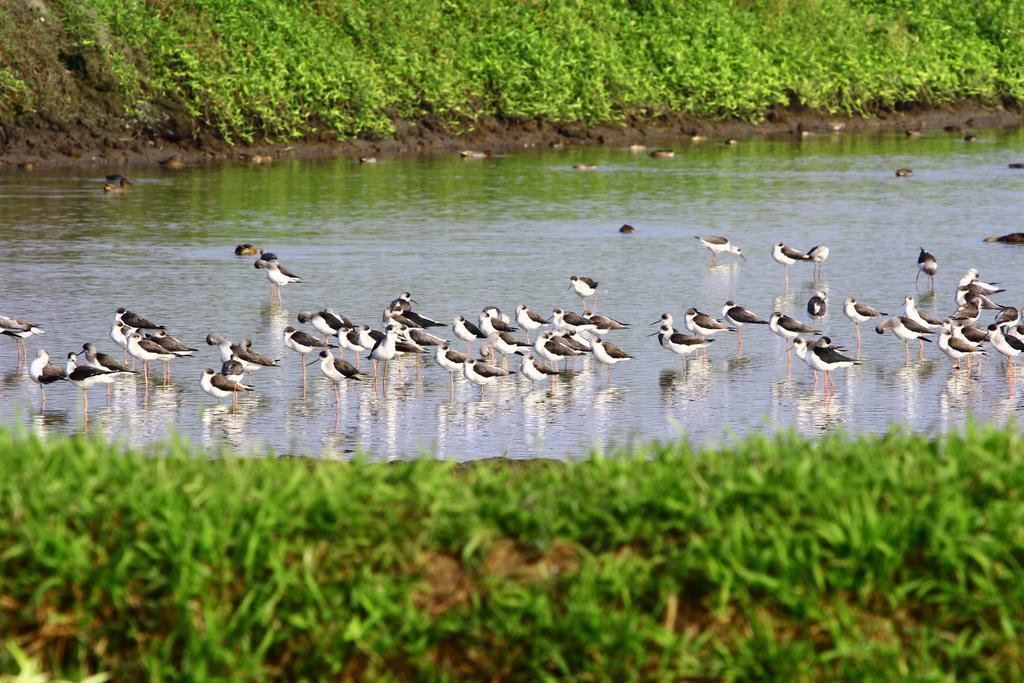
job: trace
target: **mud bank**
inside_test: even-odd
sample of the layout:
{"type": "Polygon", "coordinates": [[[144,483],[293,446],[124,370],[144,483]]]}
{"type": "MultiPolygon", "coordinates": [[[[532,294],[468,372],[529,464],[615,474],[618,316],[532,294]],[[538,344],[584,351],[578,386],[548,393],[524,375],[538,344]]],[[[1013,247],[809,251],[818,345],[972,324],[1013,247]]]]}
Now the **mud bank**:
{"type": "Polygon", "coordinates": [[[104,129],[82,123],[72,128],[38,126],[5,131],[5,138],[0,144],[0,169],[81,166],[108,167],[157,165],[174,166],[234,160],[260,163],[279,158],[389,157],[452,154],[465,149],[503,153],[532,148],[565,148],[584,145],[611,145],[681,146],[695,143],[712,144],[755,138],[801,138],[813,135],[947,130],[951,134],[965,134],[972,129],[1017,127],[1024,123],[1024,111],[1018,106],[992,108],[971,102],[949,107],[880,112],[870,117],[839,117],[805,109],[772,109],[758,125],[743,121],[706,120],[687,116],[640,119],[592,126],[527,119],[505,120],[489,117],[462,124],[457,132],[430,119],[395,122],[395,135],[384,139],[333,140],[329,133],[285,142],[264,141],[248,145],[230,144],[208,132],[185,139],[173,132],[166,135],[154,130],[104,129]]]}

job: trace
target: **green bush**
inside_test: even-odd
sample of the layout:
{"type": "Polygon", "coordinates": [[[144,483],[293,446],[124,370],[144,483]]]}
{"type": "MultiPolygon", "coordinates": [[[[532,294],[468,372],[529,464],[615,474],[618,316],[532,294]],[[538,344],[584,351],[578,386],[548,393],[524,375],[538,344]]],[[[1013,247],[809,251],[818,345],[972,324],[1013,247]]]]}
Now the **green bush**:
{"type": "MultiPolygon", "coordinates": [[[[79,43],[99,46],[127,104],[127,113],[141,118],[168,99],[182,103],[203,129],[215,129],[228,139],[289,138],[327,129],[340,137],[388,135],[396,119],[432,118],[457,130],[481,116],[538,117],[554,121],[607,122],[638,114],[646,118],[665,113],[758,120],[772,106],[804,105],[835,113],[864,113],[911,103],[931,105],[967,99],[1020,102],[1024,93],[1024,5],[1016,0],[502,0],[196,0],[55,0],[51,4],[66,32],[79,43]]],[[[8,80],[35,82],[14,72],[8,80]]]]}
{"type": "MultiPolygon", "coordinates": [[[[895,433],[882,437],[754,438],[720,451],[695,452],[684,444],[650,446],[575,463],[486,463],[458,467],[430,459],[392,464],[322,462],[304,459],[210,459],[178,443],[152,450],[147,457],[83,438],[41,441],[0,432],[0,632],[48,669],[68,678],[106,671],[115,680],[411,678],[419,679],[750,680],[1020,680],[1024,674],[1024,504],[1024,446],[1015,428],[969,428],[966,434],[932,438],[895,433]]],[[[0,672],[19,668],[0,647],[0,672]]]]}

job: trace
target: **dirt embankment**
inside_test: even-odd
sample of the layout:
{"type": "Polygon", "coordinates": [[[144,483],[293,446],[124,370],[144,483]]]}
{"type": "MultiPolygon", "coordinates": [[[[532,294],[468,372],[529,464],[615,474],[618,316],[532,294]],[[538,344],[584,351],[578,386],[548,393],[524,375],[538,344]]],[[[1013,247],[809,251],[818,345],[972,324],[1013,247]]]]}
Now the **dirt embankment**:
{"type": "Polygon", "coordinates": [[[773,109],[759,125],[741,121],[703,120],[685,116],[638,119],[593,126],[537,120],[505,120],[489,117],[474,122],[470,133],[454,133],[434,120],[397,121],[392,138],[336,141],[329,133],[286,142],[265,141],[233,146],[209,131],[194,130],[172,106],[165,114],[168,125],[162,129],[151,125],[137,126],[101,108],[94,108],[95,117],[76,117],[73,123],[33,121],[29,125],[4,129],[0,143],[0,167],[40,168],[78,165],[97,166],[153,165],[170,161],[193,164],[236,158],[260,161],[268,157],[297,157],[308,158],[422,155],[452,153],[465,149],[503,153],[527,148],[641,144],[665,146],[687,142],[697,136],[713,143],[756,137],[799,137],[818,134],[894,131],[898,132],[946,129],[957,134],[975,128],[1015,127],[1024,123],[1024,113],[1018,108],[991,108],[965,102],[959,106],[896,112],[879,112],[873,117],[837,117],[810,110],[773,109]]]}

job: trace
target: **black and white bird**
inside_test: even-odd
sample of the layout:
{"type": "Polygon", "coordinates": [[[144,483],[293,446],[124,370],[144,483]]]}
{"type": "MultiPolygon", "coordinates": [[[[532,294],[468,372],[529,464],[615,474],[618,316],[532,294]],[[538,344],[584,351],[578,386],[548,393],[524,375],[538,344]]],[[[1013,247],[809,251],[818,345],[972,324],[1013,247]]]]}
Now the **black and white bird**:
{"type": "Polygon", "coordinates": [[[577,332],[586,332],[592,330],[596,330],[596,325],[589,320],[578,314],[572,311],[566,311],[560,308],[555,308],[552,312],[551,322],[556,332],[573,334],[577,332]]]}
{"type": "Polygon", "coordinates": [[[970,343],[964,339],[953,336],[952,323],[948,321],[943,323],[939,336],[938,344],[939,348],[946,356],[955,361],[955,368],[960,369],[960,359],[967,358],[969,365],[971,356],[985,355],[984,350],[978,345],[970,343]]]}
{"type": "Polygon", "coordinates": [[[965,287],[969,285],[973,285],[973,290],[988,295],[1004,292],[1005,289],[998,287],[998,283],[991,283],[981,280],[979,271],[975,268],[970,268],[960,280],[957,287],[965,287]]]}
{"type": "Polygon", "coordinates": [[[374,366],[374,390],[377,386],[379,375],[383,374],[381,381],[386,392],[387,372],[388,363],[393,360],[399,351],[398,329],[393,325],[389,325],[385,330],[384,335],[371,349],[367,357],[372,361],[374,366]],[[383,372],[380,374],[380,364],[383,364],[383,372]]]}
{"type": "Polygon", "coordinates": [[[121,321],[125,326],[137,329],[146,330],[161,330],[166,328],[162,325],[159,325],[122,307],[117,309],[115,316],[115,322],[121,321]]]}
{"type": "Polygon", "coordinates": [[[486,346],[492,349],[502,355],[505,368],[507,369],[508,365],[508,356],[515,354],[522,354],[531,348],[531,344],[527,342],[515,338],[513,334],[509,332],[503,332],[495,331],[487,337],[486,346]]]}
{"type": "Polygon", "coordinates": [[[988,328],[990,334],[989,338],[993,348],[1008,360],[1009,368],[1014,368],[1014,359],[1024,351],[1024,341],[1016,336],[1003,333],[1003,326],[997,323],[993,323],[988,328]]]}
{"type": "Polygon", "coordinates": [[[916,283],[922,273],[928,275],[930,284],[930,289],[934,291],[934,278],[937,273],[937,262],[934,256],[921,247],[917,261],[918,267],[918,272],[914,282],[916,283]]]}
{"type": "Polygon", "coordinates": [[[857,302],[853,297],[849,297],[844,300],[843,311],[847,318],[854,322],[856,330],[858,342],[858,348],[861,344],[860,324],[882,316],[889,315],[864,304],[857,302]]]}
{"type": "MultiPolygon", "coordinates": [[[[727,300],[722,309],[722,314],[725,321],[735,329],[737,337],[737,354],[741,353],[742,339],[742,327],[746,324],[760,324],[767,325],[768,321],[764,320],[746,308],[739,306],[732,300],[727,300]]],[[[669,316],[669,323],[671,326],[671,316],[669,316]]]]}
{"type": "Polygon", "coordinates": [[[828,259],[830,252],[829,248],[825,245],[816,245],[809,250],[806,254],[808,260],[812,262],[814,265],[812,276],[816,281],[821,275],[822,264],[828,259]]]}
{"type": "Polygon", "coordinates": [[[778,311],[774,311],[770,317],[769,322],[769,328],[773,333],[787,341],[787,352],[789,349],[788,343],[803,335],[815,335],[819,333],[816,329],[812,328],[793,318],[785,315],[778,311]]]}
{"type": "Polygon", "coordinates": [[[236,359],[230,359],[223,362],[219,374],[231,381],[241,383],[246,372],[244,365],[236,359]]]}
{"type": "Polygon", "coordinates": [[[695,308],[691,307],[686,311],[685,318],[685,327],[692,333],[698,336],[706,338],[723,331],[734,331],[733,329],[708,315],[699,311],[695,308]]]}
{"type": "Polygon", "coordinates": [[[593,326],[591,331],[596,334],[601,335],[605,334],[613,330],[620,330],[629,328],[629,324],[620,321],[610,317],[594,313],[588,312],[581,316],[586,320],[588,324],[593,326]]]}
{"type": "Polygon", "coordinates": [[[657,332],[647,336],[658,335],[659,344],[664,348],[682,359],[685,371],[687,356],[706,348],[715,340],[705,338],[701,336],[693,336],[674,331],[670,325],[662,325],[657,332]]]}
{"type": "Polygon", "coordinates": [[[327,337],[338,337],[341,332],[352,328],[352,323],[347,318],[338,315],[330,310],[326,309],[321,311],[302,311],[296,316],[299,323],[310,323],[321,334],[327,337]]]}
{"type": "Polygon", "coordinates": [[[546,331],[538,336],[534,341],[533,348],[538,357],[550,363],[554,364],[557,369],[558,360],[564,360],[567,368],[569,359],[579,354],[579,352],[570,347],[562,337],[558,336],[552,331],[546,331]]]}
{"type": "Polygon", "coordinates": [[[772,252],[773,259],[778,263],[784,266],[786,287],[788,291],[788,267],[797,262],[809,260],[808,256],[803,252],[785,245],[781,242],[777,242],[773,247],[772,252]]]}
{"type": "Polygon", "coordinates": [[[446,342],[434,348],[436,349],[434,359],[436,364],[449,373],[450,385],[450,394],[454,395],[454,377],[455,373],[462,373],[463,365],[467,358],[466,355],[452,349],[449,344],[446,342]]]}
{"type": "Polygon", "coordinates": [[[485,334],[475,325],[466,320],[464,316],[458,316],[453,319],[452,330],[456,337],[463,341],[467,341],[467,348],[466,357],[472,356],[471,344],[474,339],[487,339],[487,334],[485,334]]]}
{"type": "MultiPolygon", "coordinates": [[[[196,350],[186,345],[179,340],[168,335],[165,330],[156,330],[155,332],[146,334],[146,339],[154,342],[165,350],[177,357],[183,357],[192,356],[196,350]]],[[[167,379],[169,380],[171,375],[170,367],[170,363],[166,361],[165,366],[167,379]]]]}
{"type": "Polygon", "coordinates": [[[932,341],[933,330],[921,324],[908,316],[894,316],[876,326],[875,330],[877,334],[882,335],[886,330],[890,330],[897,338],[904,342],[905,348],[905,357],[909,360],[909,342],[918,340],[920,344],[920,352],[923,356],[923,343],[932,341]]]}
{"type": "Polygon", "coordinates": [[[717,235],[712,236],[694,236],[702,245],[710,251],[712,266],[717,265],[717,255],[723,253],[727,253],[739,255],[745,262],[746,258],[739,247],[732,245],[729,239],[723,236],[717,235]]]}
{"type": "Polygon", "coordinates": [[[597,290],[599,283],[591,278],[575,275],[570,277],[570,289],[574,290],[583,301],[584,312],[587,310],[587,303],[586,299],[592,297],[593,299],[593,310],[596,311],[597,303],[597,290]]]}
{"type": "Polygon", "coordinates": [[[919,325],[928,329],[939,329],[943,321],[918,308],[914,297],[907,294],[904,298],[904,315],[919,324],[919,325]]]}
{"type": "Polygon", "coordinates": [[[122,348],[124,361],[127,362],[128,358],[128,353],[127,349],[128,341],[128,336],[135,331],[133,328],[128,327],[120,320],[114,320],[108,337],[116,344],[122,348]]]}
{"type": "Polygon", "coordinates": [[[119,374],[87,365],[79,365],[76,361],[76,354],[69,352],[65,369],[69,381],[83,392],[85,416],[88,417],[88,390],[99,384],[108,384],[114,381],[115,377],[119,374]]]}
{"type": "Polygon", "coordinates": [[[33,335],[45,334],[45,330],[40,326],[23,319],[13,318],[5,316],[0,316],[0,334],[14,339],[16,344],[19,360],[19,368],[22,358],[27,358],[27,348],[24,342],[33,335]]]}
{"type": "Polygon", "coordinates": [[[605,341],[599,337],[592,341],[591,352],[594,358],[600,363],[607,366],[608,370],[608,381],[611,382],[612,367],[617,364],[634,358],[616,345],[609,341],[605,341]]]}
{"type": "Polygon", "coordinates": [[[439,322],[428,317],[422,315],[412,310],[412,304],[417,303],[412,297],[410,292],[404,291],[395,299],[390,302],[388,307],[391,311],[401,314],[415,326],[423,328],[438,327],[445,327],[444,323],[439,322]]]}
{"type": "Polygon", "coordinates": [[[550,321],[544,318],[538,313],[522,304],[518,304],[515,310],[516,314],[515,318],[516,322],[525,333],[528,341],[530,340],[530,332],[535,331],[550,321]]]}
{"type": "Polygon", "coordinates": [[[463,366],[463,374],[466,379],[480,387],[480,395],[483,396],[483,387],[495,381],[496,379],[509,376],[516,373],[482,362],[475,359],[469,358],[464,361],[463,366]]]}
{"type": "Polygon", "coordinates": [[[309,364],[318,363],[322,373],[326,377],[333,383],[336,397],[336,404],[340,407],[340,385],[349,380],[361,380],[362,375],[353,365],[346,361],[333,356],[327,349],[319,351],[319,357],[309,364]]]}
{"type": "MultiPolygon", "coordinates": [[[[112,373],[120,373],[124,375],[137,374],[139,373],[132,369],[114,357],[104,353],[97,351],[95,344],[91,343],[84,343],[82,352],[77,355],[84,354],[87,364],[98,369],[106,370],[112,373]]],[[[107,397],[109,400],[110,394],[110,386],[108,383],[107,388],[107,397]]]]}
{"type": "Polygon", "coordinates": [[[265,254],[254,262],[254,268],[264,270],[270,285],[270,293],[272,302],[276,295],[277,301],[283,301],[282,294],[282,288],[289,284],[298,283],[302,282],[301,278],[281,265],[276,257],[268,259],[267,257],[272,255],[265,254]]]}
{"type": "Polygon", "coordinates": [[[307,377],[305,355],[317,349],[325,349],[336,348],[336,346],[326,341],[292,327],[288,325],[283,332],[284,342],[287,347],[300,355],[300,361],[302,365],[304,384],[307,377]]]}
{"type": "Polygon", "coordinates": [[[534,384],[548,377],[558,377],[558,370],[539,360],[531,353],[527,353],[523,357],[520,367],[520,374],[534,384]]]}
{"type": "Polygon", "coordinates": [[[831,375],[833,371],[858,365],[859,361],[844,355],[835,347],[828,344],[817,344],[811,345],[805,338],[795,338],[792,343],[800,356],[802,348],[804,352],[803,359],[814,370],[823,372],[823,382],[827,394],[830,390],[834,393],[835,382],[831,375]]]}
{"type": "Polygon", "coordinates": [[[209,395],[215,397],[220,403],[220,399],[231,396],[236,400],[238,391],[251,391],[252,387],[236,381],[233,381],[216,372],[211,368],[207,368],[203,370],[200,381],[200,386],[203,391],[209,395]]]}
{"type": "Polygon", "coordinates": [[[143,362],[145,383],[146,382],[148,386],[148,379],[149,375],[148,366],[150,361],[157,360],[166,363],[174,360],[177,356],[153,341],[143,337],[142,333],[136,331],[129,335],[127,349],[129,354],[133,357],[143,362]]]}
{"type": "Polygon", "coordinates": [[[485,309],[478,315],[479,329],[484,335],[486,339],[496,332],[506,332],[511,333],[519,330],[518,329],[501,320],[491,309],[485,309]]]}
{"type": "MultiPolygon", "coordinates": [[[[1005,307],[996,303],[991,299],[989,293],[973,284],[958,286],[955,297],[955,301],[957,305],[963,305],[969,302],[976,302],[982,310],[1001,310],[1005,307]]],[[[996,292],[1001,292],[1006,291],[1001,289],[996,292]]]]}
{"type": "Polygon", "coordinates": [[[40,349],[37,353],[35,359],[29,364],[28,373],[31,380],[41,387],[42,402],[45,406],[46,398],[45,387],[56,382],[67,380],[67,375],[65,369],[48,363],[50,358],[47,351],[40,349]]]}
{"type": "Polygon", "coordinates": [[[826,292],[822,290],[817,290],[807,303],[807,311],[811,318],[815,320],[819,320],[827,315],[828,305],[828,296],[826,292]]]}

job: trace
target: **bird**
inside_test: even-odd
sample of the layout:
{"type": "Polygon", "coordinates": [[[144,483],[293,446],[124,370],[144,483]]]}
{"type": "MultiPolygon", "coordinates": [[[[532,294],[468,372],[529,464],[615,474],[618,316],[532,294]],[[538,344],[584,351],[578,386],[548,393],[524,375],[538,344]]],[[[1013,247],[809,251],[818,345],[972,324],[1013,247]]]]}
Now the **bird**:
{"type": "Polygon", "coordinates": [[[218,399],[218,404],[223,397],[232,396],[237,400],[237,391],[252,391],[252,387],[238,382],[230,380],[217,373],[211,368],[207,368],[203,370],[200,381],[200,386],[205,393],[218,399]]]}
{"type": "MultiPolygon", "coordinates": [[[[913,170],[909,168],[900,168],[895,171],[896,177],[911,177],[913,174],[913,170]]],[[[908,133],[918,133],[915,131],[908,131],[908,133]]]]}
{"type": "Polygon", "coordinates": [[[379,363],[383,363],[382,384],[386,392],[386,383],[387,363],[395,357],[398,351],[398,345],[397,330],[394,325],[388,325],[384,333],[384,337],[377,341],[371,349],[367,358],[373,361],[374,367],[374,389],[377,390],[379,363]]]}
{"type": "Polygon", "coordinates": [[[463,374],[466,379],[480,387],[480,396],[483,397],[483,387],[488,384],[492,383],[497,378],[510,376],[515,373],[468,357],[463,364],[463,374]]]}
{"type": "Polygon", "coordinates": [[[593,296],[593,310],[596,311],[597,303],[597,292],[598,282],[588,277],[574,275],[570,277],[570,289],[574,290],[583,301],[584,312],[588,309],[586,299],[593,296]]]}
{"type": "Polygon", "coordinates": [[[807,303],[807,311],[811,318],[815,320],[821,319],[827,315],[827,308],[828,296],[826,292],[822,290],[817,290],[807,303]]]}
{"type": "Polygon", "coordinates": [[[533,349],[537,356],[548,362],[553,363],[556,369],[559,360],[564,360],[567,368],[569,358],[573,357],[579,353],[566,344],[565,340],[557,335],[552,331],[546,331],[536,338],[533,345],[533,349]]]}
{"type": "Polygon", "coordinates": [[[229,381],[241,383],[246,371],[244,365],[236,359],[232,358],[222,363],[221,369],[219,374],[229,381]]]}
{"type": "MultiPolygon", "coordinates": [[[[123,349],[123,360],[127,363],[129,355],[127,349],[129,335],[136,330],[127,326],[119,320],[115,320],[112,326],[108,337],[123,349]]],[[[132,361],[134,364],[134,357],[132,361]]]]}
{"type": "Polygon", "coordinates": [[[882,316],[889,315],[864,304],[859,303],[853,297],[849,297],[844,300],[844,305],[843,309],[844,313],[855,325],[859,348],[861,344],[860,324],[882,316]]]}
{"type": "Polygon", "coordinates": [[[45,330],[40,326],[23,319],[0,316],[0,334],[13,338],[17,347],[19,362],[18,364],[21,368],[21,359],[27,358],[27,349],[24,341],[34,335],[44,334],[45,330]]]}
{"type": "Polygon", "coordinates": [[[248,243],[244,243],[236,246],[233,253],[238,256],[263,254],[264,250],[248,243]]]}
{"type": "Polygon", "coordinates": [[[796,249],[786,246],[782,242],[778,242],[773,246],[772,253],[773,259],[778,263],[784,266],[786,287],[788,291],[788,267],[796,262],[809,260],[807,255],[796,249]]]}
{"type": "Polygon", "coordinates": [[[930,289],[934,291],[934,278],[937,273],[937,262],[934,256],[922,247],[919,247],[920,251],[917,262],[918,266],[918,272],[914,283],[916,284],[921,274],[923,273],[929,276],[930,284],[930,289]]]}
{"type": "MultiPolygon", "coordinates": [[[[80,354],[84,352],[87,364],[98,369],[106,370],[113,373],[134,374],[138,374],[138,372],[128,367],[126,364],[107,354],[97,351],[95,344],[91,343],[83,343],[83,349],[80,354]]],[[[109,399],[109,384],[107,390],[109,399]]]]}
{"type": "Polygon", "coordinates": [[[157,324],[122,307],[117,309],[115,315],[115,322],[120,321],[124,326],[133,328],[139,330],[164,330],[165,326],[157,324]]]}
{"type": "MultiPolygon", "coordinates": [[[[989,243],[1022,244],[1024,244],[1024,232],[1015,232],[1000,236],[988,236],[982,241],[989,243]]],[[[1019,166],[1011,164],[1011,167],[1016,168],[1019,166]]],[[[1019,167],[1024,168],[1024,163],[1019,167]]]]}
{"type": "Polygon", "coordinates": [[[815,370],[823,372],[823,381],[826,395],[830,389],[834,393],[835,382],[831,375],[834,370],[849,367],[860,364],[858,360],[845,356],[834,347],[828,344],[822,345],[817,344],[810,346],[807,340],[802,338],[797,338],[793,340],[794,347],[799,350],[802,346],[806,351],[806,362],[815,370]]]}
{"type": "Polygon", "coordinates": [[[1008,334],[1004,334],[1002,325],[993,322],[988,328],[990,335],[990,340],[994,349],[1008,359],[1009,370],[1014,368],[1014,359],[1024,351],[1024,341],[1016,336],[1008,334]]]}
{"type": "MultiPolygon", "coordinates": [[[[176,357],[192,356],[197,349],[189,347],[173,337],[168,336],[165,330],[157,330],[155,333],[146,335],[146,339],[154,342],[176,357]]],[[[169,361],[165,363],[166,380],[170,380],[171,376],[170,363],[169,361]]]]}
{"type": "Polygon", "coordinates": [[[116,176],[107,176],[106,180],[108,181],[103,184],[103,191],[106,193],[125,193],[128,185],[134,184],[131,180],[123,176],[118,175],[116,176]]]}
{"type": "Polygon", "coordinates": [[[513,327],[500,319],[495,312],[497,310],[485,309],[478,315],[479,327],[480,331],[488,338],[496,332],[513,332],[518,331],[518,328],[513,327]]]}
{"type": "Polygon", "coordinates": [[[596,334],[602,335],[607,333],[612,330],[620,330],[629,328],[629,324],[622,322],[610,317],[594,313],[588,312],[582,316],[589,326],[594,326],[589,330],[596,334]]]}
{"type": "Polygon", "coordinates": [[[30,379],[38,385],[39,384],[42,397],[42,404],[45,405],[46,399],[45,387],[50,384],[60,381],[67,381],[67,375],[65,369],[48,363],[50,358],[47,351],[41,349],[38,350],[35,358],[29,365],[28,372],[30,379]]]}
{"type": "Polygon", "coordinates": [[[556,377],[558,374],[558,370],[540,361],[531,353],[527,353],[523,356],[520,368],[521,375],[527,378],[532,384],[541,381],[547,377],[556,377]]]}
{"type": "Polygon", "coordinates": [[[692,333],[698,336],[706,338],[723,331],[735,331],[734,329],[691,307],[686,311],[685,318],[685,324],[687,329],[692,333]]]}
{"type": "Polygon", "coordinates": [[[909,341],[918,340],[920,344],[920,351],[923,357],[923,341],[932,342],[932,330],[907,316],[894,316],[876,326],[875,330],[877,334],[882,335],[886,330],[890,330],[897,338],[904,342],[905,350],[905,356],[909,361],[909,341]]]}
{"type": "Polygon", "coordinates": [[[650,155],[653,158],[673,158],[675,154],[673,150],[667,149],[659,149],[651,151],[650,155]]]}
{"type": "MultiPolygon", "coordinates": [[[[732,300],[727,300],[724,305],[722,311],[723,318],[735,329],[737,337],[737,354],[741,353],[742,327],[745,324],[762,324],[767,325],[768,321],[764,320],[744,307],[739,306],[732,300]]],[[[669,323],[671,326],[671,316],[669,316],[669,323]]]]}
{"type": "Polygon", "coordinates": [[[309,364],[319,363],[322,374],[332,382],[335,388],[336,404],[340,407],[340,385],[347,380],[361,380],[362,376],[358,369],[345,360],[335,358],[328,350],[324,349],[319,352],[318,358],[309,364]]]}
{"type": "Polygon", "coordinates": [[[149,375],[148,368],[149,361],[154,360],[159,360],[163,362],[169,362],[176,358],[175,354],[168,351],[154,341],[144,338],[140,332],[136,331],[131,334],[128,338],[127,350],[130,355],[143,362],[144,372],[144,379],[148,388],[148,379],[149,375]]]}
{"type": "Polygon", "coordinates": [[[814,264],[814,269],[812,275],[815,279],[820,277],[823,263],[828,259],[830,251],[828,247],[824,245],[816,245],[809,250],[806,254],[807,258],[814,264]]]}
{"type": "Polygon", "coordinates": [[[605,341],[599,337],[592,341],[591,351],[594,358],[600,363],[608,367],[608,380],[610,385],[611,379],[612,367],[616,364],[634,358],[610,341],[605,341]]]}
{"type": "Polygon", "coordinates": [[[255,269],[262,269],[266,271],[266,275],[270,285],[271,300],[275,299],[275,292],[278,301],[283,301],[281,288],[289,284],[302,282],[301,278],[281,265],[276,257],[269,259],[267,258],[268,254],[264,254],[254,262],[255,269]]]}
{"type": "Polygon", "coordinates": [[[507,370],[508,364],[508,356],[515,354],[522,354],[524,349],[529,350],[532,344],[515,338],[513,334],[509,332],[502,332],[496,330],[487,337],[487,347],[493,349],[504,357],[504,364],[507,370]]]}
{"type": "Polygon", "coordinates": [[[481,160],[491,158],[491,150],[480,151],[467,149],[459,152],[460,156],[463,160],[481,160]]]}
{"type": "Polygon", "coordinates": [[[778,336],[787,341],[787,355],[791,348],[789,342],[802,335],[815,335],[819,333],[816,329],[807,326],[797,320],[778,311],[774,311],[770,317],[769,322],[769,329],[778,336]]]}
{"type": "Polygon", "coordinates": [[[338,315],[332,311],[324,310],[318,312],[308,311],[302,311],[296,316],[299,323],[310,323],[320,333],[328,337],[338,337],[340,331],[349,329],[353,326],[348,319],[338,315]]]}
{"type": "Polygon", "coordinates": [[[530,333],[539,329],[539,328],[548,323],[550,319],[545,319],[538,313],[523,304],[518,304],[515,309],[516,313],[515,319],[520,328],[524,330],[528,342],[530,333]]]}
{"type": "Polygon", "coordinates": [[[450,381],[451,394],[453,397],[454,391],[454,374],[462,371],[463,364],[466,360],[467,356],[451,348],[449,344],[447,342],[435,347],[435,355],[434,357],[436,364],[448,372],[450,381]]]}
{"type": "Polygon", "coordinates": [[[1004,292],[1005,289],[998,287],[998,283],[989,283],[980,279],[980,274],[977,269],[972,267],[967,270],[965,274],[958,282],[958,287],[972,286],[978,293],[987,294],[994,294],[1004,292]]]}
{"type": "Polygon", "coordinates": [[[76,354],[69,352],[65,370],[68,380],[75,386],[83,392],[85,416],[87,420],[88,414],[88,390],[98,384],[107,384],[113,381],[116,373],[86,365],[78,365],[75,359],[76,354]]]}
{"type": "Polygon", "coordinates": [[[233,344],[222,336],[216,333],[209,333],[206,339],[207,345],[218,346],[222,363],[233,359],[241,362],[247,373],[252,373],[264,367],[278,367],[279,360],[269,358],[251,350],[252,343],[248,338],[244,338],[241,344],[233,344]]]}
{"type": "Polygon", "coordinates": [[[953,336],[952,327],[952,323],[948,321],[943,323],[939,337],[938,345],[940,349],[946,356],[955,361],[955,367],[960,370],[960,359],[967,357],[969,366],[971,356],[980,355],[986,355],[982,348],[963,339],[959,338],[953,336]]]}
{"type": "Polygon", "coordinates": [[[693,336],[674,331],[670,325],[662,325],[657,332],[653,333],[647,336],[658,335],[659,345],[683,359],[683,369],[686,370],[686,356],[708,347],[714,340],[705,338],[701,336],[693,336]]]}
{"type": "Polygon", "coordinates": [[[710,251],[712,266],[717,265],[717,255],[721,253],[731,253],[739,256],[746,262],[746,258],[739,247],[732,245],[729,239],[723,236],[717,235],[711,236],[694,236],[702,245],[710,251]]]}
{"type": "Polygon", "coordinates": [[[287,326],[283,331],[284,342],[287,347],[300,354],[303,371],[304,384],[307,378],[306,365],[304,358],[306,354],[318,349],[323,349],[336,348],[336,346],[328,342],[302,331],[297,330],[291,326],[287,326]]]}
{"type": "Polygon", "coordinates": [[[452,330],[456,337],[463,341],[467,341],[467,348],[466,357],[472,356],[471,346],[471,342],[476,339],[486,339],[488,334],[485,334],[475,325],[466,320],[463,316],[458,316],[453,319],[452,330]]]}
{"type": "Polygon", "coordinates": [[[904,298],[904,315],[923,327],[929,329],[937,329],[941,327],[942,321],[917,308],[916,302],[913,296],[907,294],[904,298]]]}

